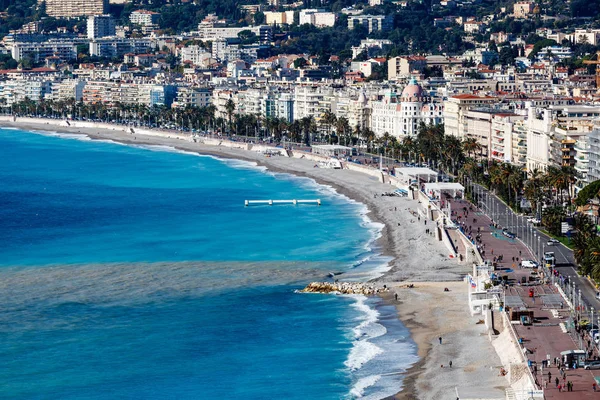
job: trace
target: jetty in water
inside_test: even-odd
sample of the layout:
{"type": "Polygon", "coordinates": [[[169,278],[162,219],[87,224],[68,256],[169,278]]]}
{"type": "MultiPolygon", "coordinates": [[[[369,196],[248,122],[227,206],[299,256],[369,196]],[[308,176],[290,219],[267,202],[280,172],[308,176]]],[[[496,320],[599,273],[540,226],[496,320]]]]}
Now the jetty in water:
{"type": "Polygon", "coordinates": [[[293,199],[295,200],[245,200],[245,206],[256,205],[264,205],[291,204],[295,205],[302,204],[315,204],[319,206],[321,205],[321,199],[307,200],[299,200],[293,199]]]}
{"type": "Polygon", "coordinates": [[[387,287],[379,288],[369,284],[353,282],[312,282],[299,292],[306,293],[331,293],[350,294],[373,295],[380,293],[387,292],[388,288],[387,287]]]}

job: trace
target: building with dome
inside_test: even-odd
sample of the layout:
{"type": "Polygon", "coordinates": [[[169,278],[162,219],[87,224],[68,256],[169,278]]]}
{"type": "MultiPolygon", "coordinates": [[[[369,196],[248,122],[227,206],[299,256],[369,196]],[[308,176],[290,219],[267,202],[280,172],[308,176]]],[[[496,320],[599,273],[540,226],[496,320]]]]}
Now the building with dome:
{"type": "Polygon", "coordinates": [[[370,121],[371,128],[378,136],[387,133],[398,138],[402,138],[408,136],[415,136],[418,132],[418,128],[421,123],[428,124],[438,124],[442,123],[443,117],[443,103],[434,101],[421,87],[413,77],[405,87],[400,95],[391,90],[383,95],[371,101],[369,105],[371,110],[370,121]]]}

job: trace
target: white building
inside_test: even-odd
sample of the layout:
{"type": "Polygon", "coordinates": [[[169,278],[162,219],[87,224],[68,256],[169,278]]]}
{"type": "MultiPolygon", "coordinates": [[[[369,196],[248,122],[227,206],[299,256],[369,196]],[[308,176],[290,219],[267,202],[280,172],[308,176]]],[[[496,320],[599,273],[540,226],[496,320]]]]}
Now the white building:
{"type": "Polygon", "coordinates": [[[112,58],[117,57],[121,57],[128,53],[140,54],[149,52],[151,45],[150,39],[144,38],[128,38],[106,37],[90,41],[90,55],[95,56],[112,58]]]}
{"type": "Polygon", "coordinates": [[[130,18],[131,23],[143,26],[154,25],[158,23],[161,14],[145,10],[136,10],[131,13],[129,18],[130,18]]]}
{"type": "Polygon", "coordinates": [[[391,30],[393,25],[393,15],[349,15],[348,18],[348,29],[354,29],[355,27],[362,26],[366,28],[369,33],[371,33],[374,31],[384,31],[391,30]]]}
{"type": "Polygon", "coordinates": [[[444,116],[445,134],[455,136],[462,140],[467,136],[468,130],[466,116],[467,112],[473,108],[489,106],[497,102],[497,99],[493,97],[483,96],[478,96],[470,94],[459,94],[448,98],[444,103],[444,116]]]}
{"type": "Polygon", "coordinates": [[[189,61],[193,64],[199,66],[204,65],[207,59],[211,58],[211,53],[207,52],[206,49],[198,45],[192,45],[181,48],[180,53],[182,63],[183,62],[189,61]]]}
{"type": "Polygon", "coordinates": [[[400,97],[391,91],[385,94],[382,99],[370,102],[371,113],[370,120],[371,128],[376,134],[381,135],[385,134],[386,132],[395,137],[414,136],[418,133],[418,128],[421,123],[434,125],[442,123],[443,111],[443,105],[439,103],[434,103],[423,90],[421,86],[417,84],[416,80],[412,79],[409,84],[405,87],[400,97]]]}
{"type": "Polygon", "coordinates": [[[67,79],[62,81],[54,83],[52,87],[52,99],[56,101],[65,101],[70,99],[74,99],[76,101],[81,101],[83,96],[83,90],[86,84],[86,80],[74,79],[67,79]]]}
{"type": "Polygon", "coordinates": [[[108,10],[109,2],[108,0],[38,0],[38,4],[45,3],[45,10],[48,15],[52,17],[63,18],[70,18],[84,16],[105,14],[108,10]]]}
{"type": "Polygon", "coordinates": [[[44,42],[17,42],[13,44],[11,51],[12,58],[19,61],[27,57],[32,58],[34,62],[39,62],[44,60],[48,57],[55,56],[64,61],[76,59],[77,55],[77,47],[73,41],[58,41],[54,42],[50,41],[44,42]]]}
{"type": "Polygon", "coordinates": [[[265,17],[265,23],[268,25],[285,25],[283,24],[292,25],[294,22],[294,11],[287,11],[279,12],[265,11],[264,13],[265,17]]]}
{"type": "Polygon", "coordinates": [[[87,25],[87,37],[90,39],[95,39],[104,37],[109,36],[114,36],[116,33],[115,23],[115,19],[110,15],[96,15],[88,17],[87,25]]]}
{"type": "Polygon", "coordinates": [[[299,25],[307,24],[312,25],[319,27],[332,27],[335,25],[336,17],[335,13],[314,9],[306,9],[299,12],[299,25]]]}

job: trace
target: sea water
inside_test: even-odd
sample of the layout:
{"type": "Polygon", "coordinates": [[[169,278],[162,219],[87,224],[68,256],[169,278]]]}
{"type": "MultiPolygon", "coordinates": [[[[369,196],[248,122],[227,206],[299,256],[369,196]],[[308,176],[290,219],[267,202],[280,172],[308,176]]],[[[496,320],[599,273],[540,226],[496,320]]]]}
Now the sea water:
{"type": "Polygon", "coordinates": [[[403,371],[416,360],[414,344],[391,308],[379,300],[353,296],[299,294],[295,291],[312,280],[325,280],[331,271],[353,279],[364,279],[384,262],[371,247],[381,227],[365,218],[366,208],[309,179],[273,173],[250,163],[198,155],[162,146],[132,146],[90,140],[86,136],[0,129],[0,388],[0,398],[142,398],[215,399],[243,397],[247,399],[301,399],[380,398],[400,390],[403,371]],[[312,199],[321,198],[323,205],[243,206],[246,199],[312,199]]]}

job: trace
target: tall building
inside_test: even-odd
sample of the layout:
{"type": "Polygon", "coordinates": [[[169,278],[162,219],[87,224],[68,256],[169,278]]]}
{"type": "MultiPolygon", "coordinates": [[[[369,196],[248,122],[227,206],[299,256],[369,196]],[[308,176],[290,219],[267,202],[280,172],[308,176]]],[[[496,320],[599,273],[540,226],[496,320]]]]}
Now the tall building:
{"type": "Polygon", "coordinates": [[[116,32],[115,19],[110,15],[96,15],[88,17],[87,26],[87,35],[89,39],[95,39],[110,36],[115,36],[116,32]]]}
{"type": "Polygon", "coordinates": [[[45,4],[47,14],[52,17],[63,18],[70,18],[75,17],[107,14],[109,4],[108,0],[38,0],[38,4],[45,4]]]}

